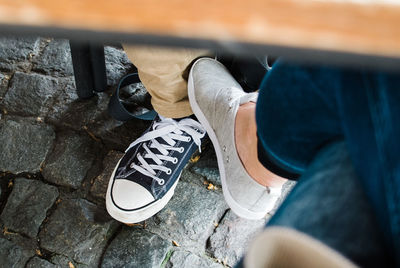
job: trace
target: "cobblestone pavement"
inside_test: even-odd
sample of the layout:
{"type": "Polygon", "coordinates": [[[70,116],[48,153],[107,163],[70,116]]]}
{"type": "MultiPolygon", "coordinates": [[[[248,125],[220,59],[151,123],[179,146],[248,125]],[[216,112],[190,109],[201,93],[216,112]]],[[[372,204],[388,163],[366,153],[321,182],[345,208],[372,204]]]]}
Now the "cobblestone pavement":
{"type": "Polygon", "coordinates": [[[108,82],[109,89],[88,100],[79,100],[76,94],[68,41],[33,37],[29,38],[0,38],[0,228],[0,267],[225,267],[232,267],[243,253],[250,239],[260,231],[267,220],[249,221],[238,218],[228,208],[223,199],[216,161],[212,146],[207,147],[197,162],[189,163],[183,172],[174,196],[164,210],[145,222],[131,226],[124,225],[110,218],[105,210],[105,192],[110,174],[125,148],[145,130],[149,122],[137,120],[124,123],[113,120],[106,111],[111,91],[121,76],[132,71],[133,66],[120,48],[111,46],[105,47],[108,82]]]}

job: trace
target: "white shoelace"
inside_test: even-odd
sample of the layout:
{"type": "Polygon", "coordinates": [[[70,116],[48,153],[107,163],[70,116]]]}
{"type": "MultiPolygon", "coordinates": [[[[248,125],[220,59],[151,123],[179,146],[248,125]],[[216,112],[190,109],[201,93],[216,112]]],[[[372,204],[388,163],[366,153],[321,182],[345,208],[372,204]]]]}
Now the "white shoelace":
{"type": "Polygon", "coordinates": [[[130,167],[147,176],[157,181],[159,185],[164,185],[165,181],[155,176],[157,175],[156,170],[163,171],[168,175],[172,174],[172,170],[162,165],[164,160],[177,164],[179,159],[169,156],[170,151],[177,151],[183,154],[184,150],[184,147],[174,147],[178,141],[188,142],[192,139],[199,148],[200,153],[201,151],[201,140],[205,135],[206,132],[199,122],[192,119],[186,118],[179,121],[179,122],[170,118],[164,118],[160,116],[161,121],[154,123],[153,130],[148,132],[144,135],[129,145],[127,151],[134,146],[142,142],[150,141],[149,147],[145,144],[142,145],[146,152],[144,155],[137,153],[137,158],[140,164],[132,163],[130,167]],[[167,144],[162,144],[157,141],[156,138],[162,138],[167,144]],[[157,164],[148,164],[146,159],[151,159],[157,164]],[[150,149],[151,148],[158,150],[160,154],[153,153],[150,149]],[[190,136],[183,136],[184,132],[190,136]]]}

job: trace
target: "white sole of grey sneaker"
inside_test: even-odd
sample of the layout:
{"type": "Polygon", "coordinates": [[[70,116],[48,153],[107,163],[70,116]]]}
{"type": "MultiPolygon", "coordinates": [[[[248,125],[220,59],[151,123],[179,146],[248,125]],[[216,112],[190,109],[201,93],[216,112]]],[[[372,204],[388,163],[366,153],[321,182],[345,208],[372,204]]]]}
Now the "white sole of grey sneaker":
{"type": "Polygon", "coordinates": [[[192,70],[197,63],[203,59],[199,59],[193,64],[189,75],[188,82],[188,91],[189,101],[192,109],[197,118],[206,130],[212,143],[213,143],[217,158],[223,193],[225,200],[233,212],[240,217],[252,220],[256,220],[264,218],[268,212],[262,213],[258,213],[250,210],[242,206],[237,202],[233,198],[227,186],[226,175],[222,152],[221,147],[219,143],[216,135],[213,129],[202,111],[197,103],[194,92],[194,83],[192,74],[192,70]]]}
{"type": "Polygon", "coordinates": [[[115,206],[111,198],[111,189],[112,181],[115,175],[119,162],[118,163],[111,176],[108,186],[106,196],[106,208],[108,213],[115,219],[121,222],[129,224],[141,222],[153,216],[164,208],[172,197],[174,193],[176,187],[180,178],[180,174],[177,180],[168,192],[162,198],[148,206],[144,208],[137,210],[131,211],[123,210],[115,206]]]}

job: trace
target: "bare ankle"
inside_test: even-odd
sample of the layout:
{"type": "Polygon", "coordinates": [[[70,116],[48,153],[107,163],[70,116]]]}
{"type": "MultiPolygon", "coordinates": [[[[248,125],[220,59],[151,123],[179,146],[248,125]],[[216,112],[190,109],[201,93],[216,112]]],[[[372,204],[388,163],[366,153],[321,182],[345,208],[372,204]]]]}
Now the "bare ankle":
{"type": "Polygon", "coordinates": [[[255,181],[264,186],[275,187],[282,186],[286,179],[279,177],[265,168],[258,160],[257,143],[257,133],[255,115],[255,111],[256,103],[250,102],[240,106],[236,115],[235,124],[235,143],[238,155],[243,165],[247,172],[255,181]]]}

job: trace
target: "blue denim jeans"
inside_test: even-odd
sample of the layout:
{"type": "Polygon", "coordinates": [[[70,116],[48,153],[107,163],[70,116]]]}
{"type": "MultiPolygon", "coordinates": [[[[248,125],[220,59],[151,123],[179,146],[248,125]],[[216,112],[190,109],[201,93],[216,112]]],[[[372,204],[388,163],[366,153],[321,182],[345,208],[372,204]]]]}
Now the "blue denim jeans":
{"type": "Polygon", "coordinates": [[[295,229],[309,235],[336,250],[361,267],[388,267],[393,266],[393,261],[379,228],[377,220],[370,205],[349,157],[347,147],[344,142],[334,142],[321,149],[302,176],[298,183],[288,197],[269,222],[267,226],[282,226],[295,229]]]}
{"type": "Polygon", "coordinates": [[[378,261],[400,265],[400,83],[400,75],[396,73],[375,72],[364,70],[352,70],[321,66],[295,65],[278,60],[262,82],[256,109],[256,116],[260,151],[259,159],[267,167],[272,167],[277,174],[299,176],[299,182],[287,199],[268,224],[289,226],[309,234],[332,247],[360,265],[367,266],[378,261]]]}

